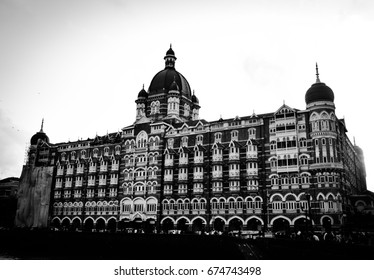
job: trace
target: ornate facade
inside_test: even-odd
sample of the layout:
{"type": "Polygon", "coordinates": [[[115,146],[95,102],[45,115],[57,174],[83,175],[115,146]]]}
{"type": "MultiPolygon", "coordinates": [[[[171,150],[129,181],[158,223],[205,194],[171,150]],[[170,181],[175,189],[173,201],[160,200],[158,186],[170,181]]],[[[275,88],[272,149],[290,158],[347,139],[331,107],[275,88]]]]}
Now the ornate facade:
{"type": "Polygon", "coordinates": [[[137,96],[135,122],[120,132],[74,142],[51,144],[42,129],[31,140],[27,165],[55,167],[50,206],[49,224],[54,227],[89,230],[123,230],[131,228],[140,228],[147,232],[176,229],[186,231],[216,230],[220,231],[243,230],[261,230],[286,231],[304,229],[310,226],[316,229],[341,228],[352,209],[351,196],[366,192],[365,170],[362,151],[348,140],[344,121],[335,115],[334,94],[330,88],[320,81],[317,67],[317,80],[307,91],[305,96],[306,108],[302,111],[283,104],[276,112],[213,121],[209,122],[199,118],[200,103],[185,77],[175,70],[176,56],[171,47],[164,56],[165,68],[154,76],[147,91],[143,88],[137,96]]]}

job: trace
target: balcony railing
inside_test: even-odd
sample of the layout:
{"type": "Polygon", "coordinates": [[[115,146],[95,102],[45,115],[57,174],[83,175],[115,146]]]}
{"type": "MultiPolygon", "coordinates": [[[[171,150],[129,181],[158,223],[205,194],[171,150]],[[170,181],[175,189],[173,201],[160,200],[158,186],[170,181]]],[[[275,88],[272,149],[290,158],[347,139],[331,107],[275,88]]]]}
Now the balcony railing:
{"type": "Polygon", "coordinates": [[[188,180],[188,175],[186,174],[179,174],[178,176],[178,180],[184,181],[188,180]]]}
{"type": "Polygon", "coordinates": [[[212,177],[215,178],[221,178],[223,173],[222,171],[213,171],[212,173],[212,177]]]}
{"type": "Polygon", "coordinates": [[[239,160],[240,156],[239,153],[230,153],[229,156],[229,160],[239,160]]]}
{"type": "Polygon", "coordinates": [[[212,157],[213,162],[221,162],[223,158],[222,155],[213,155],[213,159],[212,157]]]}
{"type": "Polygon", "coordinates": [[[204,159],[203,156],[197,156],[199,157],[194,157],[194,162],[195,164],[202,163],[203,163],[204,159]]]}
{"type": "Polygon", "coordinates": [[[173,175],[165,175],[164,177],[164,181],[169,181],[167,182],[173,181],[173,175]]]}
{"type": "Polygon", "coordinates": [[[199,173],[194,173],[193,175],[193,179],[196,180],[202,180],[203,178],[203,173],[201,172],[197,172],[199,173]]]}
{"type": "Polygon", "coordinates": [[[165,166],[173,166],[173,159],[166,159],[165,162],[165,166]]]}

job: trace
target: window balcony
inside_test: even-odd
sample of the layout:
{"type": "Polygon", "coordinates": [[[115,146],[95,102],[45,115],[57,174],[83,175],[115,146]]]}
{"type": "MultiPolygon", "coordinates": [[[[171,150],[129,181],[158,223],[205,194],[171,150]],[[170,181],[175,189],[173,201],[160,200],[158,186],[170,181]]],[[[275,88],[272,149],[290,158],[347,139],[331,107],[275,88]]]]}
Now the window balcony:
{"type": "Polygon", "coordinates": [[[57,181],[55,187],[56,188],[62,188],[62,182],[61,181],[57,181]]]}
{"type": "Polygon", "coordinates": [[[201,187],[196,187],[194,188],[193,189],[193,194],[202,194],[203,192],[203,188],[201,187]]]}
{"type": "Polygon", "coordinates": [[[59,176],[63,175],[64,171],[64,169],[62,168],[58,168],[57,171],[57,176],[59,176]]]}
{"type": "Polygon", "coordinates": [[[99,179],[99,185],[101,186],[105,186],[106,184],[106,179],[99,179]]]}
{"type": "Polygon", "coordinates": [[[126,195],[132,195],[133,194],[133,190],[130,188],[126,188],[123,190],[123,194],[126,195]]]}
{"type": "Polygon", "coordinates": [[[172,160],[174,159],[166,159],[165,162],[165,166],[173,166],[174,161],[172,160]]]}
{"type": "Polygon", "coordinates": [[[95,184],[95,180],[88,180],[88,186],[94,186],[95,184]]]}
{"type": "Polygon", "coordinates": [[[118,171],[119,169],[119,164],[113,164],[111,170],[114,171],[118,171]]]}
{"type": "Polygon", "coordinates": [[[173,175],[165,175],[164,177],[164,181],[169,182],[173,181],[173,175]]]}
{"type": "Polygon", "coordinates": [[[178,180],[183,181],[187,181],[188,179],[188,175],[186,174],[179,174],[178,176],[178,180]]]}
{"type": "Polygon", "coordinates": [[[195,164],[199,164],[204,162],[204,160],[203,156],[197,156],[199,157],[194,157],[194,162],[195,164]]]}
{"type": "Polygon", "coordinates": [[[72,186],[72,181],[66,181],[65,184],[65,188],[71,188],[72,186]]]}
{"type": "Polygon", "coordinates": [[[221,155],[213,155],[212,159],[214,163],[215,162],[221,162],[223,160],[223,156],[221,155]]]}
{"type": "Polygon", "coordinates": [[[91,173],[96,172],[96,166],[90,166],[89,169],[90,174],[91,173]]]}
{"type": "Polygon", "coordinates": [[[247,169],[247,176],[257,176],[258,174],[258,170],[256,169],[247,169]]]}
{"type": "Polygon", "coordinates": [[[180,158],[179,161],[179,165],[188,165],[188,158],[180,158]]]}
{"type": "Polygon", "coordinates": [[[231,178],[235,178],[240,176],[240,171],[238,170],[229,170],[229,177],[231,178]]]}
{"type": "Polygon", "coordinates": [[[82,167],[78,167],[77,170],[77,174],[83,174],[84,170],[84,168],[82,167]]]}
{"type": "Polygon", "coordinates": [[[167,195],[171,195],[172,193],[172,189],[164,189],[164,194],[167,195]]]}
{"type": "Polygon", "coordinates": [[[153,187],[148,187],[147,189],[147,193],[150,194],[156,194],[156,188],[152,186],[153,187]]]}
{"type": "Polygon", "coordinates": [[[240,158],[240,157],[239,153],[230,153],[229,156],[229,160],[239,160],[240,158]]]}
{"type": "Polygon", "coordinates": [[[68,168],[67,171],[67,175],[72,175],[74,172],[74,168],[68,168]]]}
{"type": "Polygon", "coordinates": [[[212,174],[212,178],[222,178],[222,176],[223,172],[221,171],[213,171],[212,174]]]}
{"type": "Polygon", "coordinates": [[[247,189],[249,191],[258,191],[258,186],[248,186],[247,189]]]}
{"type": "Polygon", "coordinates": [[[155,174],[150,174],[148,177],[149,180],[156,180],[157,179],[157,175],[155,174]]]}
{"type": "Polygon", "coordinates": [[[222,193],[223,189],[222,187],[213,187],[212,191],[214,192],[212,193],[222,193]]]}
{"type": "Polygon", "coordinates": [[[204,177],[202,172],[197,172],[199,173],[194,173],[193,175],[193,179],[196,180],[203,180],[203,176],[204,177]]]}
{"type": "Polygon", "coordinates": [[[246,158],[249,159],[257,159],[258,155],[257,152],[251,151],[250,151],[246,153],[246,158]]]}
{"type": "Polygon", "coordinates": [[[110,180],[110,184],[113,185],[117,185],[118,183],[118,178],[111,178],[110,180]]]}
{"type": "Polygon", "coordinates": [[[186,195],[187,193],[187,188],[179,188],[178,191],[178,195],[186,195]]]}
{"type": "Polygon", "coordinates": [[[108,168],[107,169],[107,165],[101,165],[100,168],[100,172],[107,172],[108,168]]]}
{"type": "Polygon", "coordinates": [[[240,187],[238,186],[230,186],[229,188],[230,192],[239,192],[240,191],[240,187]]]}
{"type": "Polygon", "coordinates": [[[135,195],[144,195],[145,194],[145,190],[141,189],[139,190],[135,190],[135,195]]]}

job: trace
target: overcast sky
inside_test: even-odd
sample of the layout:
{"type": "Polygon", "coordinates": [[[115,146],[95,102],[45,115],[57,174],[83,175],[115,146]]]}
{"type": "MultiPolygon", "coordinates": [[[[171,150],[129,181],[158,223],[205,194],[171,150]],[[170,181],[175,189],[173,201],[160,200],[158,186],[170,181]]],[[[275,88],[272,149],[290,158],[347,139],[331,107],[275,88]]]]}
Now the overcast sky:
{"type": "Polygon", "coordinates": [[[315,62],[319,63],[320,79],[333,89],[335,95],[336,113],[339,118],[345,118],[350,139],[363,148],[366,160],[368,188],[373,191],[374,146],[370,142],[370,122],[372,110],[374,50],[373,34],[374,28],[374,2],[342,0],[330,1],[270,1],[189,1],[63,0],[0,0],[0,178],[20,176],[25,154],[25,148],[32,135],[40,129],[41,119],[45,118],[44,129],[52,143],[71,141],[117,131],[135,121],[135,100],[144,83],[146,90],[154,75],[165,67],[163,58],[171,42],[177,58],[176,69],[186,77],[201,103],[200,117],[210,121],[225,118],[273,112],[284,103],[294,108],[305,109],[305,92],[315,81],[315,62]]]}

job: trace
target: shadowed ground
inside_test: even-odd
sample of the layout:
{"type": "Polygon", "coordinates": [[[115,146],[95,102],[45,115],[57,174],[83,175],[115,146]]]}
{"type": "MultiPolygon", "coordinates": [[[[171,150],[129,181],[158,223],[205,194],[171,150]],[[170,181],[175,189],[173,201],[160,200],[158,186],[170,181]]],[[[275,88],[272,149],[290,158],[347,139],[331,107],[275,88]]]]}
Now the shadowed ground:
{"type": "Polygon", "coordinates": [[[55,232],[47,231],[33,231],[16,230],[12,231],[0,231],[0,257],[23,259],[85,260],[99,259],[114,260],[118,259],[125,260],[165,260],[169,259],[182,260],[195,260],[258,259],[296,259],[300,260],[319,259],[374,259],[374,250],[373,246],[367,246],[285,239],[266,239],[246,240],[225,236],[136,234],[110,233],[55,232]]]}

